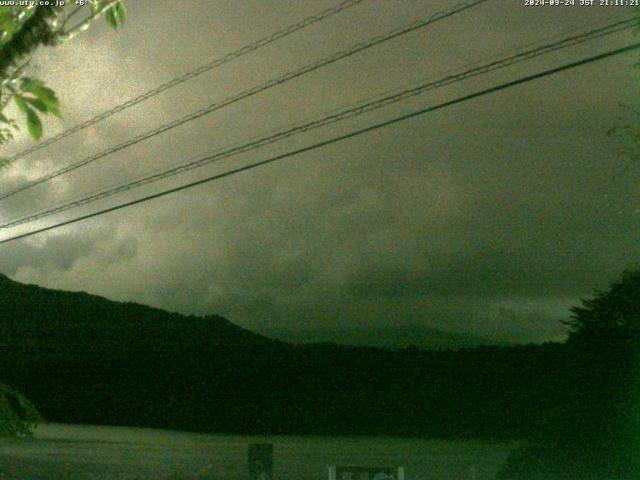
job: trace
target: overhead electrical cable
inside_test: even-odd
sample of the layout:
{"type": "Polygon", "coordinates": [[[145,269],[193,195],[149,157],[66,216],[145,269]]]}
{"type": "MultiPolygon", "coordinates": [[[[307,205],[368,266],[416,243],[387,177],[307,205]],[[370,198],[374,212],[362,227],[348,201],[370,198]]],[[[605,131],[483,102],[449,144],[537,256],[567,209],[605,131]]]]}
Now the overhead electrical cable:
{"type": "Polygon", "coordinates": [[[248,152],[293,136],[364,114],[435,89],[520,63],[553,52],[573,46],[630,28],[635,25],[635,18],[620,21],[515,54],[433,81],[424,82],[418,85],[380,97],[294,127],[213,153],[202,156],[176,166],[150,174],[69,202],[0,224],[0,229],[10,228],[38,220],[127,191],[237,155],[248,152]]]}
{"type": "Polygon", "coordinates": [[[131,99],[80,123],[60,133],[7,158],[7,162],[13,162],[32,153],[42,149],[88,127],[164,92],[189,80],[279,40],[361,3],[368,0],[346,0],[335,6],[327,9],[315,15],[309,16],[294,24],[288,26],[241,48],[209,62],[197,68],[166,82],[131,99]]]}
{"type": "Polygon", "coordinates": [[[42,176],[8,192],[0,194],[0,200],[8,198],[18,193],[85,166],[114,153],[166,132],[172,129],[250,97],[304,75],[373,47],[432,24],[485,2],[489,0],[475,0],[464,4],[460,4],[449,11],[436,13],[425,19],[415,21],[408,25],[391,31],[383,35],[377,36],[365,42],[359,43],[329,56],[270,80],[262,84],[244,91],[191,113],[185,116],[136,136],[126,141],[42,176]]]}
{"type": "Polygon", "coordinates": [[[596,55],[530,75],[485,89],[403,115],[323,141],[301,148],[271,157],[267,159],[192,182],[94,212],[1,240],[0,244],[7,243],[99,216],[131,206],[142,203],[168,195],[263,166],[326,146],[333,144],[419,116],[448,107],[532,81],[618,55],[640,48],[640,43],[635,43],[627,46],[596,55]]]}

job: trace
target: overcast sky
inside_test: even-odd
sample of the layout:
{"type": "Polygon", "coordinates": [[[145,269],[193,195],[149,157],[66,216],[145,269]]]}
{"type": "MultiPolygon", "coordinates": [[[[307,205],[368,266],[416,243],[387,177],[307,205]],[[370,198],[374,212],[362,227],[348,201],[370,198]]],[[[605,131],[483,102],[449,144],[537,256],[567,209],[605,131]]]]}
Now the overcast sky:
{"type": "MultiPolygon", "coordinates": [[[[562,339],[567,308],[618,277],[622,270],[640,265],[639,169],[624,170],[617,144],[605,133],[625,111],[619,104],[636,105],[640,72],[632,67],[639,54],[630,53],[493,94],[232,177],[0,247],[0,270],[16,280],[59,289],[82,290],[117,300],[133,301],[189,314],[219,314],[244,327],[258,331],[333,332],[337,341],[345,331],[396,327],[435,329],[519,342],[562,339]]],[[[395,89],[462,70],[471,63],[489,61],[526,45],[552,39],[633,13],[628,7],[524,7],[524,0],[492,0],[487,3],[263,93],[0,202],[0,220],[10,220],[206,153],[284,128],[395,89]]],[[[60,94],[64,118],[46,120],[45,135],[51,135],[187,71],[334,4],[337,0],[137,0],[128,2],[129,23],[117,34],[101,22],[66,46],[39,50],[31,73],[43,79],[60,94]]],[[[352,44],[455,5],[457,0],[368,0],[362,4],[180,86],[23,159],[0,176],[0,189],[6,190],[352,44]]],[[[622,33],[431,92],[408,101],[33,224],[2,233],[2,238],[255,161],[527,74],[638,41],[631,33],[622,33]]],[[[11,155],[31,144],[23,135],[4,152],[11,155]]]]}

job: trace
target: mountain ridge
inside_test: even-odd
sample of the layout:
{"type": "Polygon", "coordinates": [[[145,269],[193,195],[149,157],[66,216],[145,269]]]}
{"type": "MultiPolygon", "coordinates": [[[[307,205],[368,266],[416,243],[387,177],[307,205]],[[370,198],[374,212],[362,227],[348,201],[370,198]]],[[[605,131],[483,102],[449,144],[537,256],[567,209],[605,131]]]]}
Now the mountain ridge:
{"type": "MultiPolygon", "coordinates": [[[[425,349],[453,349],[466,348],[484,345],[496,345],[504,343],[469,334],[448,331],[431,327],[413,326],[354,328],[331,329],[327,328],[298,329],[292,328],[266,328],[254,330],[240,326],[226,318],[217,314],[201,315],[189,315],[132,301],[117,301],[101,295],[92,294],[81,290],[73,291],[54,289],[16,281],[4,274],[0,273],[0,302],[7,297],[7,286],[11,289],[24,289],[38,295],[53,296],[56,300],[71,299],[78,301],[80,305],[90,302],[111,306],[117,309],[132,309],[144,317],[150,314],[156,316],[170,316],[176,319],[216,322],[230,329],[238,329],[237,333],[248,338],[253,335],[255,341],[259,337],[272,342],[280,342],[294,344],[333,343],[346,346],[366,346],[382,348],[402,348],[413,347],[425,349]]],[[[85,321],[92,321],[89,316],[85,321]]]]}
{"type": "Polygon", "coordinates": [[[19,321],[30,321],[35,314],[42,319],[49,319],[68,328],[89,328],[101,320],[101,315],[107,314],[115,325],[125,322],[131,322],[128,326],[133,328],[138,327],[148,328],[161,327],[176,329],[181,322],[185,328],[208,327],[215,329],[217,334],[222,335],[227,342],[235,338],[237,341],[277,343],[278,342],[243,328],[218,315],[208,315],[204,316],[186,315],[130,301],[117,301],[83,291],[67,291],[48,288],[33,284],[22,284],[0,273],[0,304],[4,306],[0,311],[0,325],[9,323],[14,325],[19,321]],[[66,317],[65,321],[59,320],[66,317]]]}
{"type": "Polygon", "coordinates": [[[0,381],[23,393],[50,422],[134,426],[206,432],[249,434],[377,435],[426,436],[433,438],[519,437],[532,430],[548,409],[548,399],[559,395],[557,387],[564,372],[556,367],[564,362],[565,345],[482,346],[457,350],[428,351],[417,348],[394,349],[317,343],[298,346],[250,332],[219,316],[186,316],[130,302],[116,302],[84,292],[67,292],[18,283],[6,277],[0,278],[0,381]]]}

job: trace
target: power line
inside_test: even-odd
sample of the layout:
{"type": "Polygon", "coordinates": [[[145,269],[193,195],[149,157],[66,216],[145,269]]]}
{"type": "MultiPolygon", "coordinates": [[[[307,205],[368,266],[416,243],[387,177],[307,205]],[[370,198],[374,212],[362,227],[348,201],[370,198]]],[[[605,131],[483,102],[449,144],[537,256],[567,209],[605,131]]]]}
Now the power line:
{"type": "Polygon", "coordinates": [[[8,158],[8,162],[13,162],[34,152],[42,149],[88,127],[153,97],[167,90],[231,61],[239,58],[332,16],[361,3],[368,0],[346,0],[335,6],[327,9],[315,15],[307,17],[296,23],[288,26],[241,48],[225,55],[160,85],[129,100],[97,115],[39,143],[32,146],[8,158]]]}
{"type": "Polygon", "coordinates": [[[407,26],[395,29],[383,35],[377,36],[365,42],[359,43],[329,56],[261,84],[208,106],[185,116],[136,136],[126,141],[79,161],[40,177],[20,187],[0,195],[0,200],[8,198],[18,193],[92,163],[100,159],[163,133],[213,112],[304,75],[368,49],[419,29],[483,3],[489,0],[475,0],[456,6],[447,12],[438,12],[425,19],[415,21],[407,26]]]}
{"type": "Polygon", "coordinates": [[[640,42],[610,51],[524,77],[489,88],[407,114],[327,140],[305,147],[271,157],[258,162],[231,170],[183,185],[114,206],[98,211],[5,239],[0,240],[0,244],[6,243],[55,229],[148,201],[249,170],[333,144],[413,118],[422,115],[480,97],[574,68],[615,56],[640,48],[640,42]]]}
{"type": "Polygon", "coordinates": [[[439,80],[423,83],[337,112],[303,124],[214,153],[184,163],[98,192],[42,211],[1,224],[0,229],[5,229],[31,222],[84,205],[167,178],[243,153],[283,140],[287,138],[376,110],[389,105],[421,94],[427,91],[481,75],[591,40],[622,31],[635,26],[635,18],[629,18],[617,22],[562,39],[562,40],[540,46],[458,73],[446,76],[439,80]]]}

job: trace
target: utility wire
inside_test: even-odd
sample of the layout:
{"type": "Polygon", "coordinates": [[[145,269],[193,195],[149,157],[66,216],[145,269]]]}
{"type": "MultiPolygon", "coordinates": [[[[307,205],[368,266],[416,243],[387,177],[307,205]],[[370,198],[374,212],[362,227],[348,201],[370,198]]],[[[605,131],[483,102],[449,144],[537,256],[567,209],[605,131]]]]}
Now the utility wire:
{"type": "MultiPolygon", "coordinates": [[[[315,15],[307,17],[302,20],[283,29],[273,33],[241,48],[225,55],[171,80],[97,115],[35,145],[28,148],[8,158],[8,162],[13,162],[34,152],[42,149],[58,141],[142,102],[147,100],[169,89],[229,62],[261,48],[332,16],[363,2],[367,0],[346,0],[335,6],[327,9],[315,15]]],[[[72,11],[72,15],[78,12],[80,8],[72,11]]]]}
{"type": "Polygon", "coordinates": [[[38,178],[24,185],[6,193],[0,194],[0,200],[8,198],[18,193],[92,163],[111,154],[132,146],[213,112],[304,75],[373,47],[414,31],[483,3],[489,0],[475,0],[467,3],[460,4],[448,11],[435,13],[427,18],[412,22],[407,26],[395,29],[383,35],[377,36],[365,42],[359,43],[341,51],[270,80],[265,83],[239,93],[180,118],[136,136],[124,142],[38,178]]]}
{"type": "Polygon", "coordinates": [[[31,236],[85,220],[158,198],[246,171],[333,144],[370,132],[422,115],[454,105],[558,73],[628,52],[640,48],[640,42],[610,51],[524,77],[492,87],[407,114],[327,140],[271,157],[261,161],[221,173],[199,180],[101,210],[5,239],[0,240],[0,244],[6,243],[31,236]]]}
{"type": "Polygon", "coordinates": [[[536,57],[621,31],[635,26],[635,19],[626,19],[551,43],[531,49],[458,73],[446,76],[441,79],[420,84],[337,112],[270,135],[228,148],[202,157],[198,157],[174,167],[153,173],[69,202],[64,204],[0,224],[0,229],[10,228],[41,219],[127,191],[243,153],[283,140],[287,138],[376,110],[389,105],[424,93],[430,90],[455,83],[519,63],[530,60],[536,57]]]}

